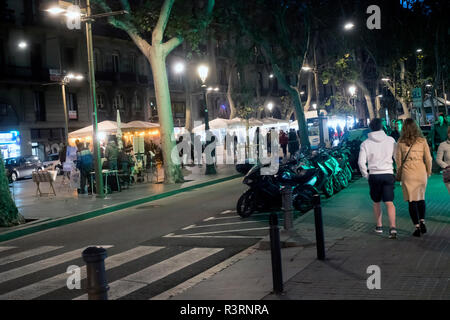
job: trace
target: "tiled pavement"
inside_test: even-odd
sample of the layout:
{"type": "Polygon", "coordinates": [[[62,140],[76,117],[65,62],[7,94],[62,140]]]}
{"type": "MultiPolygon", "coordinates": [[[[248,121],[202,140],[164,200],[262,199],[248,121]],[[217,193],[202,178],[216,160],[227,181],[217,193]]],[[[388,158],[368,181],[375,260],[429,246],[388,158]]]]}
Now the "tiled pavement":
{"type": "MultiPolygon", "coordinates": [[[[308,299],[450,299],[450,197],[442,183],[441,176],[436,175],[430,178],[426,196],[428,233],[419,238],[412,237],[413,226],[407,210],[407,203],[403,201],[400,185],[396,187],[397,227],[399,232],[397,240],[389,240],[387,236],[388,226],[386,226],[383,236],[373,233],[374,222],[368,195],[367,182],[363,179],[354,182],[352,186],[322,203],[327,255],[326,261],[314,260],[301,270],[285,284],[285,294],[280,296],[268,295],[265,299],[295,300],[308,299]],[[381,290],[368,290],[366,282],[369,276],[366,268],[371,265],[378,265],[381,271],[381,290]]],[[[314,242],[314,215],[310,213],[296,220],[296,229],[300,235],[314,242]]],[[[387,224],[387,214],[383,212],[383,222],[387,224]]]]}

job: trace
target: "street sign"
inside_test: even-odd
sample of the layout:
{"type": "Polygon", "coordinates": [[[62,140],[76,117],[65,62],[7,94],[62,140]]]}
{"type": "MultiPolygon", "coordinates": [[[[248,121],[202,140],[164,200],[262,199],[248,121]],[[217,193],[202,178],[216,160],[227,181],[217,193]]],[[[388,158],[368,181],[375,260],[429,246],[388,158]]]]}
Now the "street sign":
{"type": "Polygon", "coordinates": [[[420,108],[422,105],[422,92],[421,88],[414,88],[412,92],[412,100],[414,107],[420,108]]]}

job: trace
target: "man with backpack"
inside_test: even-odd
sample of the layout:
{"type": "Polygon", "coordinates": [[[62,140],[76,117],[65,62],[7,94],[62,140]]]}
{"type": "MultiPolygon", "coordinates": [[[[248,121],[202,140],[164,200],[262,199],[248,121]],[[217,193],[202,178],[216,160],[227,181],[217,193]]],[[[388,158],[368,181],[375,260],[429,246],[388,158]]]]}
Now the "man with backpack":
{"type": "Polygon", "coordinates": [[[91,177],[90,173],[93,168],[93,156],[90,150],[81,143],[78,143],[77,146],[78,151],[77,154],[77,163],[76,165],[80,172],[80,187],[78,190],[78,194],[86,194],[86,182],[88,182],[88,191],[91,195],[92,191],[90,189],[91,181],[91,177]]]}

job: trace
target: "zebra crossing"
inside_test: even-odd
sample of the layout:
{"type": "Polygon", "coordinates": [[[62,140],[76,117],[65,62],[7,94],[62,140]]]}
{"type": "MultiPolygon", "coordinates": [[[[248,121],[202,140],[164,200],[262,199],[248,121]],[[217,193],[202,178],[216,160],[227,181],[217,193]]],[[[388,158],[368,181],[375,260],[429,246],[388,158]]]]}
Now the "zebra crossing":
{"type": "MultiPolygon", "coordinates": [[[[80,260],[82,252],[86,247],[76,249],[61,253],[65,247],[57,246],[41,246],[36,248],[21,251],[8,255],[9,250],[16,250],[21,248],[9,247],[0,247],[0,300],[26,300],[39,299],[44,296],[50,299],[66,299],[81,300],[87,299],[86,290],[86,266],[80,266],[80,272],[81,290],[71,290],[66,286],[70,274],[61,272],[61,267],[65,270],[76,260],[80,260]],[[52,276],[47,277],[49,270],[58,269],[52,276]],[[37,261],[30,263],[27,259],[33,258],[37,261]],[[46,255],[42,260],[36,260],[41,255],[46,255]],[[25,265],[17,266],[23,260],[25,265]],[[60,268],[52,268],[59,265],[60,268]],[[45,278],[41,279],[43,273],[45,278]]],[[[139,270],[118,278],[112,277],[108,294],[110,300],[123,298],[127,300],[127,296],[155,283],[160,280],[192,267],[198,262],[202,262],[226,249],[222,248],[190,247],[175,249],[163,246],[140,245],[120,252],[114,252],[105,259],[105,267],[109,281],[109,273],[118,270],[123,273],[129,270],[125,267],[135,262],[139,265],[139,270]],[[148,265],[142,265],[136,262],[148,257],[154,257],[159,254],[160,261],[152,260],[148,265]]],[[[211,261],[199,269],[199,274],[205,268],[210,268],[216,262],[211,261]]],[[[97,245],[104,248],[114,250],[114,245],[97,245]]],[[[163,288],[159,294],[166,290],[163,288]]]]}

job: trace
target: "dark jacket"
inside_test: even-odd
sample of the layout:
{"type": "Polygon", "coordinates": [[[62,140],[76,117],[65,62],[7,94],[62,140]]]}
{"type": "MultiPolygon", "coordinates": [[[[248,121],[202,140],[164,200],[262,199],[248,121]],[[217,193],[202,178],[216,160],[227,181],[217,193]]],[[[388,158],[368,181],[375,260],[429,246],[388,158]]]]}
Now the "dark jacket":
{"type": "Polygon", "coordinates": [[[93,156],[89,149],[84,149],[78,152],[77,153],[77,168],[84,171],[91,171],[93,167],[93,156]]]}

